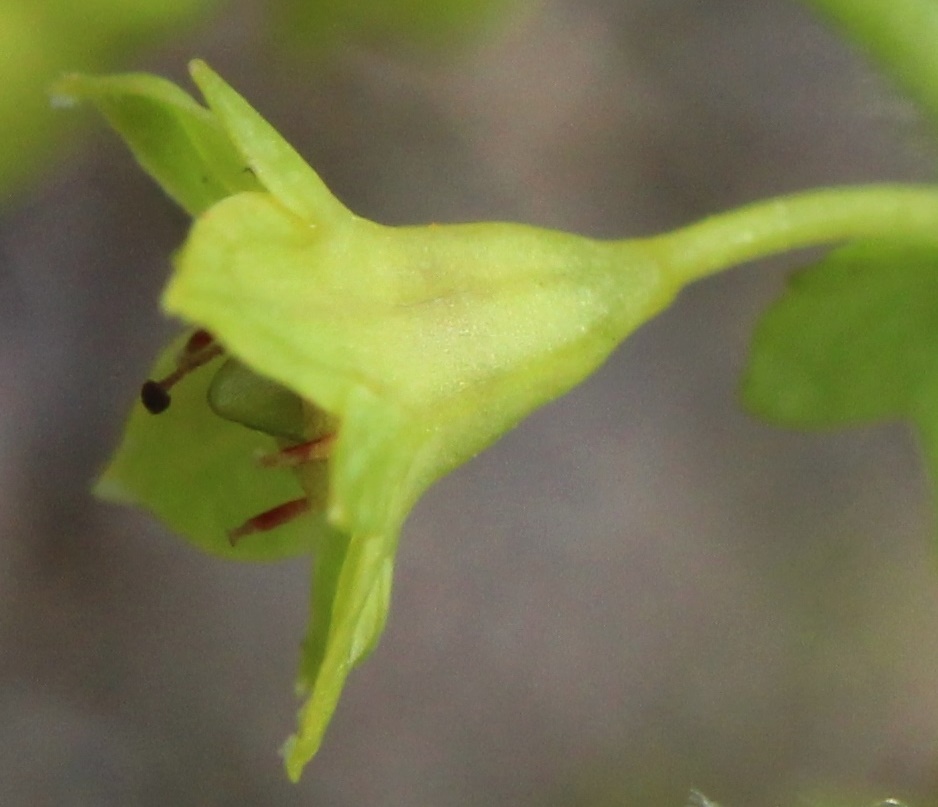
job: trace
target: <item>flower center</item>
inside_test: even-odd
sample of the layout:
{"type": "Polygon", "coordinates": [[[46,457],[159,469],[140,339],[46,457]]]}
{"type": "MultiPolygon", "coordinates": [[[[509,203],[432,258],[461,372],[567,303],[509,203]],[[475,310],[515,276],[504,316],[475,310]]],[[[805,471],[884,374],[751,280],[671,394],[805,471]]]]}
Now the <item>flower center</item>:
{"type": "MultiPolygon", "coordinates": [[[[280,441],[281,449],[260,458],[258,463],[265,468],[297,468],[309,463],[326,461],[330,455],[335,441],[334,422],[321,412],[310,422],[308,411],[300,398],[279,384],[259,376],[233,359],[228,359],[216,372],[208,390],[207,405],[222,418],[270,435],[280,441]]],[[[152,414],[160,414],[169,408],[171,401],[170,389],[192,372],[224,354],[224,349],[207,330],[200,329],[193,332],[178,355],[175,369],[161,380],[149,379],[142,385],[140,395],[143,406],[152,414]]],[[[311,497],[306,496],[284,503],[256,515],[227,533],[232,546],[248,535],[268,531],[295,519],[311,509],[311,497]]]]}

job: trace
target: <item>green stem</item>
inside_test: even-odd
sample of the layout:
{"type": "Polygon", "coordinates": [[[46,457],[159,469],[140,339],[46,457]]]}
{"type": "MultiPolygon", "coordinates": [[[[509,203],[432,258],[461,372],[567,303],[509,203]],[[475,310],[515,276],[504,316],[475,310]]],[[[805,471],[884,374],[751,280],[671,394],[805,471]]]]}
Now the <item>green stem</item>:
{"type": "Polygon", "coordinates": [[[938,239],[938,186],[890,185],[870,185],[819,190],[770,199],[707,218],[686,227],[644,241],[656,263],[680,285],[712,275],[744,262],[797,249],[861,239],[905,237],[938,239]]]}
{"type": "Polygon", "coordinates": [[[802,0],[864,50],[916,101],[920,104],[934,125],[938,127],[938,2],[934,0],[802,0]]]}

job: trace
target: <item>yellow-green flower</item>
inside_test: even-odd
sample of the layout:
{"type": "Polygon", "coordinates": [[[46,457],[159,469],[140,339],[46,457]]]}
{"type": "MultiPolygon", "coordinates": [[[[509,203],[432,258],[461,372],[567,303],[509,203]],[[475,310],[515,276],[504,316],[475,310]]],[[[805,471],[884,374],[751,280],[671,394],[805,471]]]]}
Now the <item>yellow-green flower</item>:
{"type": "Polygon", "coordinates": [[[68,77],[57,91],[94,102],[126,140],[141,164],[195,220],[162,300],[165,309],[195,329],[165,350],[128,422],[124,440],[99,483],[102,495],[147,507],[198,547],[230,559],[261,560],[311,553],[314,579],[310,623],[301,661],[299,689],[304,698],[297,732],[285,749],[287,772],[295,780],[318,748],[349,671],[375,646],[386,620],[397,539],[410,508],[430,484],[489,445],[533,410],[565,392],[593,371],[628,334],[667,305],[681,285],[745,260],[783,250],[852,238],[930,234],[938,218],[938,193],[933,189],[889,186],[826,190],[770,200],[648,240],[605,242],[520,225],[496,223],[391,228],[358,218],[332,195],[317,175],[249,105],[201,62],[191,70],[209,106],[203,107],[176,86],[152,76],[68,77]]]}
{"type": "MultiPolygon", "coordinates": [[[[296,400],[306,418],[290,438],[235,410],[245,402],[217,382],[221,356],[192,371],[172,387],[172,405],[157,417],[135,406],[122,444],[100,481],[102,495],[147,507],[200,548],[229,558],[272,559],[305,552],[314,554],[313,599],[299,682],[304,697],[297,732],[285,749],[287,769],[294,780],[318,748],[349,671],[373,648],[385,624],[398,533],[412,505],[433,481],[478,453],[537,407],[563,393],[595,369],[630,331],[669,302],[675,288],[640,245],[601,243],[573,235],[499,223],[390,228],[356,217],[331,194],[317,175],[247,103],[201,62],[191,70],[208,103],[206,109],[172,84],[151,76],[68,77],[58,91],[94,101],[128,142],[140,162],[195,219],[162,301],[166,311],[210,334],[246,371],[296,400]],[[321,414],[334,432],[327,457],[294,468],[265,468],[256,457],[323,434],[321,414]],[[230,542],[229,532],[257,513],[306,495],[314,501],[308,513],[271,530],[230,542]]],[[[173,372],[187,336],[166,349],[152,372],[156,380],[173,372]]]]}

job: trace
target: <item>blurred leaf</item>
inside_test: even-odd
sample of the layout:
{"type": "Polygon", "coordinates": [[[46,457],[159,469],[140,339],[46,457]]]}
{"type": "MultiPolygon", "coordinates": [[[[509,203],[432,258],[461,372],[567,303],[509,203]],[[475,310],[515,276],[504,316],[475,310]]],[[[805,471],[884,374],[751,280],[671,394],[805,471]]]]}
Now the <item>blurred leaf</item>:
{"type": "MultiPolygon", "coordinates": [[[[41,166],[63,135],[63,117],[54,113],[48,89],[63,73],[100,71],[132,56],[139,48],[204,17],[221,4],[221,0],[163,0],[149,3],[142,0],[0,0],[0,125],[4,134],[4,147],[0,152],[0,200],[4,198],[41,166]]],[[[377,40],[436,48],[449,47],[490,27],[508,11],[527,5],[534,0],[364,0],[355,3],[343,0],[281,0],[266,7],[279,49],[289,42],[296,48],[322,53],[349,41],[377,40]]],[[[170,129],[194,118],[166,118],[162,130],[167,136],[167,153],[173,150],[180,134],[170,129]]],[[[191,211],[192,199],[170,192],[191,211]]],[[[114,107],[109,113],[116,128],[122,128],[114,107]]],[[[121,109],[121,114],[144,114],[144,110],[121,109]]]]}
{"type": "Polygon", "coordinates": [[[916,424],[938,498],[938,242],[878,241],[854,244],[835,251],[814,266],[793,276],[785,295],[767,311],[757,328],[742,390],[746,404],[755,413],[774,423],[799,428],[816,428],[904,419],[916,424]]]}
{"type": "Polygon", "coordinates": [[[0,110],[0,127],[4,133],[4,146],[0,153],[0,194],[7,194],[37,168],[59,138],[65,119],[55,114],[50,103],[49,87],[65,70],[97,70],[111,65],[140,46],[181,25],[194,21],[197,16],[215,6],[218,0],[168,0],[157,2],[118,0],[0,0],[0,110]]]}
{"type": "Polygon", "coordinates": [[[279,34],[287,36],[293,46],[321,50],[348,41],[377,41],[433,49],[450,48],[491,28],[510,13],[533,7],[537,0],[358,0],[352,3],[345,0],[283,0],[273,8],[279,34]]]}
{"type": "Polygon", "coordinates": [[[938,243],[878,242],[855,244],[833,252],[813,267],[794,275],[784,296],[764,316],[758,325],[743,389],[746,402],[753,411],[771,421],[795,427],[820,427],[902,418],[931,422],[937,420],[936,397],[938,390],[938,243]]]}

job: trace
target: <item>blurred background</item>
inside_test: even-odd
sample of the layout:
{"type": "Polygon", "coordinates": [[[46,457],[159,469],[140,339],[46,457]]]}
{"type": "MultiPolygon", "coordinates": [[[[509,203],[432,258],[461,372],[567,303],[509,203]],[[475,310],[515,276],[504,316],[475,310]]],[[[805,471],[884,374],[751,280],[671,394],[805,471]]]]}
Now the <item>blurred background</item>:
{"type": "Polygon", "coordinates": [[[293,679],[306,617],[309,572],[305,562],[243,567],[199,555],[144,514],[99,503],[89,494],[156,351],[173,329],[155,303],[188,224],[92,112],[51,109],[45,89],[61,71],[146,69],[183,81],[188,58],[205,57],[297,146],[353,211],[388,224],[508,218],[607,238],[652,234],[757,198],[828,183],[929,179],[936,155],[914,111],[794,0],[318,0],[179,0],[157,4],[119,0],[0,0],[0,194],[0,803],[7,805],[208,805],[682,807],[692,786],[727,807],[868,804],[891,795],[921,806],[938,804],[938,577],[929,491],[912,435],[900,424],[832,434],[792,434],[760,424],[739,409],[737,386],[753,324],[804,254],[737,270],[687,290],[670,310],[636,334],[596,376],[430,491],[404,528],[389,627],[374,658],[352,675],[322,751],[298,787],[287,783],[276,751],[294,725],[293,679]]]}

